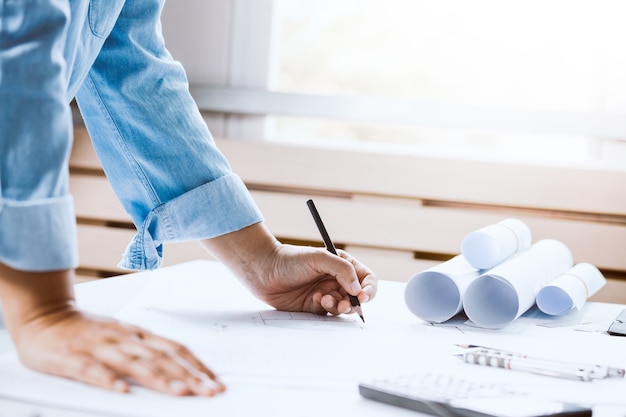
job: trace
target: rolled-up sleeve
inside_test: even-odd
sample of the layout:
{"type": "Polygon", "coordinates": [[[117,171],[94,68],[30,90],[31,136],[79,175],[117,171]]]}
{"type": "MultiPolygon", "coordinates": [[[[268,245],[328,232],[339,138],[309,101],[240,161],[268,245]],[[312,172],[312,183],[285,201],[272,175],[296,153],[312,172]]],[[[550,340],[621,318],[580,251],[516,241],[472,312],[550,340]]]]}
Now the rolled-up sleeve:
{"type": "Polygon", "coordinates": [[[0,28],[0,262],[16,269],[32,271],[62,270],[76,267],[78,262],[75,219],[72,198],[69,193],[67,164],[71,147],[71,118],[66,99],[66,68],[63,54],[70,12],[67,0],[26,0],[0,2],[1,23],[0,28]]]}
{"type": "Polygon", "coordinates": [[[148,215],[141,228],[127,249],[119,267],[140,270],[158,268],[162,262],[162,244],[166,242],[211,238],[244,228],[261,220],[261,215],[242,181],[238,176],[231,174],[198,187],[155,208],[148,215]]]}
{"type": "Polygon", "coordinates": [[[69,196],[39,200],[16,201],[4,199],[0,201],[0,250],[1,262],[16,269],[32,271],[48,271],[75,268],[78,263],[78,257],[73,199],[69,196]]]}

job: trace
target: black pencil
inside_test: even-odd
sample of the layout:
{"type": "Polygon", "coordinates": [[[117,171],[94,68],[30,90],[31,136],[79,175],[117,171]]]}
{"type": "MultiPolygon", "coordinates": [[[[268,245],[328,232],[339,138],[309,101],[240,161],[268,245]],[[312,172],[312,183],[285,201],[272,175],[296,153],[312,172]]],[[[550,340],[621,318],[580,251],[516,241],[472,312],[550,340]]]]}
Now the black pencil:
{"type": "MultiPolygon", "coordinates": [[[[335,247],[330,237],[318,212],[313,200],[309,199],[306,203],[311,213],[323,240],[327,250],[335,255],[338,255],[335,247]]],[[[359,315],[363,322],[365,322],[360,303],[356,296],[348,294],[350,302],[354,309],[359,315]]]]}

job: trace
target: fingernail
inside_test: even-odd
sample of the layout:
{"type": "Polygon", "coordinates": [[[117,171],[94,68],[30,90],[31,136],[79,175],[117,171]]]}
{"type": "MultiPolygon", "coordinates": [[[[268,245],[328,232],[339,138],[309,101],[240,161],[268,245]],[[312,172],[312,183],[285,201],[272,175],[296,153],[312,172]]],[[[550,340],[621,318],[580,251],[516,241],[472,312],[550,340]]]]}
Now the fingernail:
{"type": "Polygon", "coordinates": [[[352,309],[351,307],[347,307],[344,311],[343,313],[346,314],[350,313],[352,309]]]}
{"type": "Polygon", "coordinates": [[[209,376],[205,374],[203,374],[200,379],[201,383],[202,386],[206,386],[211,388],[217,391],[218,392],[224,391],[225,389],[225,385],[216,377],[212,378],[209,376]]]}
{"type": "Polygon", "coordinates": [[[214,384],[207,381],[202,381],[200,384],[199,388],[200,394],[205,395],[211,396],[215,395],[217,386],[216,388],[215,384],[214,384]]]}
{"type": "Polygon", "coordinates": [[[363,290],[358,282],[353,282],[353,283],[351,286],[352,292],[355,294],[357,294],[361,292],[363,290]]]}
{"type": "Polygon", "coordinates": [[[127,392],[129,387],[128,388],[128,384],[124,381],[119,379],[113,383],[113,390],[117,392],[127,392]]]}
{"type": "Polygon", "coordinates": [[[369,295],[367,295],[367,294],[363,296],[363,301],[361,302],[365,303],[368,302],[370,298],[369,295]]]}
{"type": "Polygon", "coordinates": [[[175,393],[181,393],[186,391],[187,389],[187,384],[186,384],[182,381],[178,380],[174,380],[169,383],[169,390],[175,393]]]}
{"type": "Polygon", "coordinates": [[[207,381],[203,381],[201,385],[203,389],[207,390],[208,393],[209,391],[211,396],[217,393],[225,391],[226,388],[224,384],[218,380],[205,380],[207,381]]]}

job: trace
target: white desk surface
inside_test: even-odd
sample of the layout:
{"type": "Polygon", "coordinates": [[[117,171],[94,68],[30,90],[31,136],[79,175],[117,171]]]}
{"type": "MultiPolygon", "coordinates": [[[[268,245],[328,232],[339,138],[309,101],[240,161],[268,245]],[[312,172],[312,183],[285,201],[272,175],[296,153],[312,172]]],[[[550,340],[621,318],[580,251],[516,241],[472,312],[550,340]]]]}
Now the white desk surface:
{"type": "MultiPolygon", "coordinates": [[[[76,285],[78,304],[86,310],[138,324],[186,344],[219,375],[229,388],[226,393],[211,399],[192,397],[174,398],[134,386],[131,394],[115,394],[71,381],[29,371],[20,365],[11,350],[0,358],[0,417],[159,416],[216,416],[220,415],[289,416],[352,415],[361,417],[388,416],[414,416],[418,413],[360,398],[357,387],[359,380],[404,374],[425,369],[442,370],[474,379],[495,381],[538,395],[583,403],[594,407],[594,417],[626,417],[626,380],[573,381],[466,364],[452,356],[460,351],[456,344],[473,344],[517,351],[548,358],[612,365],[626,368],[626,338],[607,336],[605,329],[626,305],[587,303],[583,309],[559,318],[551,318],[532,310],[504,329],[490,330],[473,327],[460,318],[438,326],[429,325],[411,314],[403,302],[404,283],[381,281],[376,299],[364,305],[365,325],[352,315],[335,318],[277,312],[254,298],[218,262],[197,261],[151,271],[76,285]]],[[[7,333],[3,329],[0,333],[0,350],[7,333]]]]}

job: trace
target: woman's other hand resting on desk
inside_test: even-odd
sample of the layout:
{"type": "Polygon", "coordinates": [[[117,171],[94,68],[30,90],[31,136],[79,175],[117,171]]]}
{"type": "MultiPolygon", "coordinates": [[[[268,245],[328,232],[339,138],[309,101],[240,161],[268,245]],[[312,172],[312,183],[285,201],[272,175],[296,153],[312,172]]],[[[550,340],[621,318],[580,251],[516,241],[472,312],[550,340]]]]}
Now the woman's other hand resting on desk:
{"type": "MultiPolygon", "coordinates": [[[[71,271],[31,272],[18,271],[0,264],[0,294],[5,321],[22,363],[35,370],[68,378],[116,391],[127,392],[134,383],[162,392],[174,395],[196,395],[211,396],[223,391],[225,387],[210,370],[186,348],[178,343],[158,336],[137,327],[124,324],[111,319],[92,317],[78,310],[75,305],[71,271]]],[[[353,312],[347,294],[355,295],[362,304],[370,300],[376,295],[377,279],[371,271],[344,251],[339,251],[339,257],[323,249],[280,244],[261,222],[241,230],[203,241],[204,246],[228,267],[257,297],[278,309],[336,315],[353,312]]]]}
{"type": "Polygon", "coordinates": [[[77,310],[75,306],[72,283],[72,273],[68,271],[44,272],[25,272],[12,269],[0,264],[0,288],[4,318],[22,363],[35,370],[77,380],[97,386],[120,392],[127,392],[130,387],[130,381],[158,391],[174,395],[196,395],[211,396],[225,390],[224,385],[216,379],[215,375],[205,366],[184,346],[141,329],[109,319],[91,317],[77,310]]]}
{"type": "Polygon", "coordinates": [[[241,230],[201,242],[209,252],[223,263],[260,299],[279,310],[311,312],[317,314],[331,314],[336,315],[354,312],[348,297],[348,293],[357,297],[360,303],[366,303],[376,295],[378,278],[369,269],[344,251],[338,251],[339,256],[334,255],[324,249],[280,244],[261,222],[241,230]]]}

